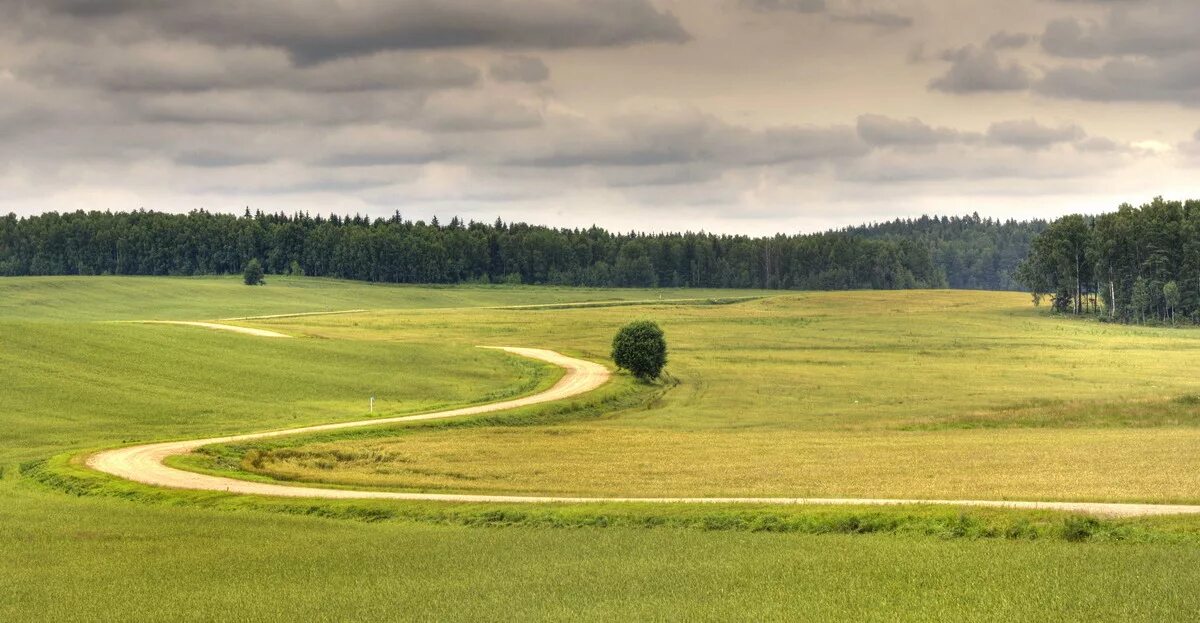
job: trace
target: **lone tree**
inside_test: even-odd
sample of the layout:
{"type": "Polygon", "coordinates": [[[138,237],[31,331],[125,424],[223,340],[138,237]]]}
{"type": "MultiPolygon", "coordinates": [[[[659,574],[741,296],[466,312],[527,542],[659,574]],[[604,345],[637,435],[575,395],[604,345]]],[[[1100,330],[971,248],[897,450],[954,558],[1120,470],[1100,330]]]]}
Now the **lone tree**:
{"type": "Polygon", "coordinates": [[[257,259],[251,259],[245,266],[243,277],[245,285],[260,285],[264,284],[264,273],[261,264],[257,259]]]}
{"type": "Polygon", "coordinates": [[[618,367],[629,371],[638,378],[646,381],[658,378],[667,361],[667,349],[663,332],[657,324],[651,321],[635,321],[621,328],[614,338],[613,343],[612,358],[618,367]]]}

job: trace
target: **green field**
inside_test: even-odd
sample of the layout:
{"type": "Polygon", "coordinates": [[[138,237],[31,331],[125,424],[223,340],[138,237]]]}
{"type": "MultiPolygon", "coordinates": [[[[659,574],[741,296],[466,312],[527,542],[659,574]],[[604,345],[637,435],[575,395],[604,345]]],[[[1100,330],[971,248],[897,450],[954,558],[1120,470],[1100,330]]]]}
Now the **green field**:
{"type": "Polygon", "coordinates": [[[567,408],[552,406],[440,425],[391,427],[214,450],[181,462],[193,468],[272,478],[403,490],[638,495],[792,495],[1200,502],[1200,390],[1191,365],[1200,348],[1200,332],[1087,323],[1048,315],[1019,294],[967,292],[804,293],[547,288],[383,286],[314,279],[272,278],[262,289],[216,278],[24,278],[0,280],[0,526],[0,620],[151,618],[463,619],[798,618],[814,620],[1164,620],[1198,610],[1200,519],[1083,521],[1051,513],[915,508],[776,509],[586,506],[527,507],[402,503],[283,503],[210,494],[157,491],[88,473],[68,458],[86,450],[130,442],[218,435],[366,417],[367,397],[377,396],[377,415],[412,413],[530,393],[553,382],[557,372],[476,345],[543,346],[603,362],[614,330],[633,318],[657,319],[671,343],[670,381],[644,388],[624,377],[567,408]],[[188,327],[105,322],[144,319],[197,320],[349,309],[367,312],[237,321],[300,336],[292,340],[272,340],[188,327]]]}

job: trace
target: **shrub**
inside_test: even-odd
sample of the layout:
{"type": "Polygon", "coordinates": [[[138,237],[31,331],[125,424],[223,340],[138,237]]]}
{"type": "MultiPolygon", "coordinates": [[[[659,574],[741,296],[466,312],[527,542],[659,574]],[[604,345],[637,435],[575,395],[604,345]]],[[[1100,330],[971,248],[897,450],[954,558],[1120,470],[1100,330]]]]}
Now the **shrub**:
{"type": "Polygon", "coordinates": [[[623,327],[614,338],[613,343],[612,358],[618,367],[627,370],[642,380],[651,380],[659,377],[667,361],[667,348],[663,332],[657,324],[651,321],[636,321],[623,327]]]}
{"type": "Polygon", "coordinates": [[[1094,535],[1100,526],[1100,524],[1096,519],[1086,516],[1070,516],[1064,520],[1063,531],[1063,536],[1065,540],[1072,542],[1080,542],[1085,541],[1094,535]]]}
{"type": "Polygon", "coordinates": [[[264,283],[264,273],[260,262],[256,259],[251,259],[245,267],[243,276],[245,285],[260,285],[264,283]]]}

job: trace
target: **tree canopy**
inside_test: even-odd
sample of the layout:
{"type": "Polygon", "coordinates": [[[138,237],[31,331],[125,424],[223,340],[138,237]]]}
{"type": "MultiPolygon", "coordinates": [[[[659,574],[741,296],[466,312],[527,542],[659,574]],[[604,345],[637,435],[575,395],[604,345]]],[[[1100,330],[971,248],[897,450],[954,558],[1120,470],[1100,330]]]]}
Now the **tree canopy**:
{"type": "Polygon", "coordinates": [[[1055,310],[1073,314],[1094,313],[1122,322],[1177,321],[1200,323],[1200,201],[1169,201],[1158,198],[1137,208],[1125,203],[1115,212],[1098,216],[1068,215],[1053,222],[1034,240],[1028,257],[1018,270],[1018,277],[1038,301],[1048,297],[1055,310]]]}
{"type": "Polygon", "coordinates": [[[618,367],[629,371],[637,377],[644,380],[652,380],[659,377],[667,361],[667,347],[663,331],[657,324],[651,321],[643,320],[630,323],[621,328],[613,339],[612,358],[618,367]]]}
{"type": "Polygon", "coordinates": [[[150,211],[49,213],[28,217],[0,216],[0,275],[185,275],[242,273],[249,260],[259,258],[266,274],[300,274],[385,282],[426,283],[480,282],[600,286],[817,289],[881,289],[942,287],[1009,288],[1008,271],[1041,224],[1001,223],[976,217],[950,218],[927,217],[815,234],[754,237],[691,232],[666,234],[616,233],[599,228],[556,229],[520,223],[430,222],[380,218],[267,214],[247,211],[240,216],[200,211],[177,215],[150,211]]]}
{"type": "Polygon", "coordinates": [[[260,262],[256,259],[252,259],[247,263],[243,273],[243,280],[246,285],[260,285],[264,284],[264,273],[260,262]]]}

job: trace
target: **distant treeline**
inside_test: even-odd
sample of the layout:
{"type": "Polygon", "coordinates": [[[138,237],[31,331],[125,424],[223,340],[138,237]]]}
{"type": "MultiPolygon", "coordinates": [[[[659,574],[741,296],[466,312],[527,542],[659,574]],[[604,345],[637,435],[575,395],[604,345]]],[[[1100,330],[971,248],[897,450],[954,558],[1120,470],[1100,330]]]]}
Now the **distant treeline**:
{"type": "Polygon", "coordinates": [[[905,219],[850,228],[845,230],[852,235],[875,239],[913,241],[931,250],[933,263],[941,269],[946,277],[948,287],[956,289],[1000,290],[1021,290],[1021,285],[1016,279],[1016,272],[1020,264],[1027,256],[1032,240],[1046,228],[1047,222],[1043,220],[1028,221],[981,219],[978,214],[963,217],[937,217],[923,216],[917,219],[905,219]]]}
{"type": "Polygon", "coordinates": [[[1023,245],[1044,223],[1005,223],[977,218],[921,218],[816,234],[756,238],[702,233],[665,234],[613,233],[600,228],[556,229],[517,223],[412,222],[397,215],[386,219],[252,213],[239,216],[201,211],[175,215],[151,211],[48,213],[31,217],[0,216],[0,275],[183,275],[239,273],[250,259],[259,259],[268,273],[290,273],[384,282],[425,283],[513,283],[603,286],[661,286],[814,289],[884,289],[941,287],[1010,288],[1012,267],[1024,253],[1023,245]]]}
{"type": "Polygon", "coordinates": [[[1028,259],[1019,267],[1018,278],[1033,294],[1036,302],[1047,296],[1056,310],[1076,314],[1091,313],[1122,322],[1200,322],[1200,201],[1168,201],[1159,198],[1138,208],[1125,204],[1115,212],[1097,216],[1069,215],[1056,220],[1034,241],[1028,259]]]}

